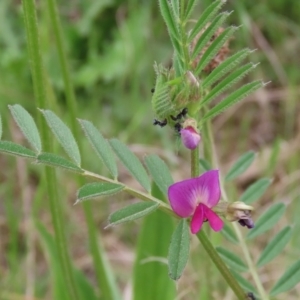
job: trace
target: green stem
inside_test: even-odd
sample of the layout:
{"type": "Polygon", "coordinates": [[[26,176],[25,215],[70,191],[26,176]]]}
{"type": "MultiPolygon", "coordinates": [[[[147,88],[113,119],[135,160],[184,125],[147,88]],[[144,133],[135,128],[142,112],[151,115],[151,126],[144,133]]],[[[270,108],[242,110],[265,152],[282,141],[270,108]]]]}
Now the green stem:
{"type": "MultiPolygon", "coordinates": [[[[220,257],[211,243],[203,230],[198,232],[197,236],[199,240],[218,269],[223,277],[236,295],[238,299],[245,300],[245,293],[231,273],[223,261],[220,257]]],[[[195,177],[199,176],[199,145],[195,150],[191,151],[191,177],[195,177]]]]}
{"type": "Polygon", "coordinates": [[[254,281],[258,291],[259,295],[262,300],[269,300],[269,297],[264,289],[256,269],[255,264],[254,264],[247,246],[242,234],[242,233],[236,222],[232,224],[236,234],[243,253],[251,275],[254,281]]]}
{"type": "MultiPolygon", "coordinates": [[[[47,191],[50,204],[50,209],[55,232],[56,242],[60,263],[70,299],[79,300],[79,298],[74,280],[70,257],[67,246],[63,223],[63,211],[58,198],[55,171],[49,167],[45,167],[45,171],[47,186],[47,191]]],[[[46,108],[47,100],[47,89],[45,81],[44,72],[39,41],[39,37],[37,20],[35,3],[34,0],[23,0],[22,5],[23,5],[25,28],[26,28],[27,42],[30,65],[32,74],[35,99],[37,106],[41,108],[46,108]]],[[[39,117],[39,128],[41,128],[42,143],[46,152],[51,152],[52,145],[51,142],[52,140],[49,135],[46,124],[39,117]]]]}
{"type": "MultiPolygon", "coordinates": [[[[121,299],[118,289],[103,248],[100,242],[100,235],[93,219],[93,213],[90,202],[84,202],[83,205],[84,212],[88,230],[89,245],[93,260],[97,280],[99,288],[101,291],[103,298],[108,299],[121,299]]],[[[65,88],[65,92],[71,121],[71,128],[77,141],[79,149],[82,149],[81,143],[81,139],[79,135],[78,125],[76,121],[76,115],[77,109],[75,96],[70,73],[68,66],[66,52],[64,46],[61,26],[57,10],[56,0],[48,0],[48,7],[52,24],[56,39],[56,44],[65,88]]],[[[78,184],[83,186],[84,182],[82,177],[78,177],[78,184]]]]}
{"type": "Polygon", "coordinates": [[[201,230],[197,233],[197,237],[208,254],[213,262],[220,272],[223,277],[231,288],[235,294],[237,298],[241,300],[245,300],[246,296],[246,294],[235,279],[223,261],[220,257],[207,237],[207,236],[203,230],[201,230]]]}
{"type": "Polygon", "coordinates": [[[195,177],[199,176],[200,172],[199,155],[199,147],[195,147],[197,148],[191,151],[191,177],[195,177]]]}
{"type": "Polygon", "coordinates": [[[173,216],[174,217],[178,218],[178,217],[172,210],[169,205],[168,205],[164,202],[154,197],[150,194],[147,194],[136,190],[117,181],[100,175],[86,170],[84,170],[83,176],[86,176],[94,178],[101,181],[106,182],[125,185],[124,186],[124,190],[122,191],[126,192],[131,195],[145,201],[151,201],[155,202],[159,204],[159,208],[165,212],[173,216]]]}
{"type": "MultiPolygon", "coordinates": [[[[262,300],[268,300],[269,298],[267,294],[262,285],[253,261],[241,231],[237,224],[235,223],[232,224],[239,242],[251,275],[254,281],[258,291],[259,295],[262,300]]],[[[203,128],[203,132],[207,149],[207,156],[204,157],[213,165],[218,165],[216,157],[215,146],[211,128],[211,122],[208,121],[203,128]]],[[[222,193],[222,197],[224,201],[228,202],[228,198],[224,186],[224,181],[220,177],[220,184],[222,193]]]]}

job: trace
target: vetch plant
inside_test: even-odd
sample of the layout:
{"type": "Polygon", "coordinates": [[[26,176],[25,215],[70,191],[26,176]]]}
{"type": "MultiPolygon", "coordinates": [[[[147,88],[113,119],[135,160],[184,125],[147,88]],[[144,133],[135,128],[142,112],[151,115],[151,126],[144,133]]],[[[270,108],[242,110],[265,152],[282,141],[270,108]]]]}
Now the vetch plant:
{"type": "MultiPolygon", "coordinates": [[[[196,235],[206,252],[237,299],[268,299],[293,287],[300,281],[299,268],[299,261],[288,269],[269,291],[264,287],[260,278],[259,268],[274,259],[283,249],[291,237],[292,228],[288,226],[282,230],[273,238],[255,263],[246,242],[264,233],[276,224],[287,208],[283,203],[275,203],[253,221],[251,214],[253,210],[252,204],[264,194],[271,182],[269,178],[263,178],[253,183],[240,198],[230,202],[226,193],[225,185],[243,173],[251,164],[255,158],[255,153],[250,151],[241,156],[223,178],[217,166],[214,151],[214,142],[210,127],[210,120],[265,85],[259,80],[236,86],[257,65],[250,63],[242,64],[246,57],[252,52],[248,49],[243,49],[229,56],[229,42],[238,27],[222,27],[230,13],[220,11],[225,1],[213,1],[195,21],[191,18],[197,0],[159,0],[159,6],[169,32],[171,42],[174,49],[172,66],[168,68],[155,62],[156,81],[152,97],[152,105],[155,118],[153,124],[162,127],[168,126],[180,136],[184,146],[182,151],[190,151],[191,159],[191,177],[175,183],[167,165],[159,156],[151,154],[145,157],[143,162],[119,139],[106,139],[90,121],[77,119],[87,139],[95,153],[109,172],[109,177],[86,170],[82,165],[80,145],[76,125],[72,125],[72,130],[52,111],[46,108],[42,98],[46,98],[47,84],[45,83],[36,23],[35,7],[33,1],[23,1],[28,43],[33,79],[39,112],[47,123],[37,125],[31,115],[21,106],[17,104],[9,106],[10,112],[31,148],[8,141],[0,141],[0,152],[27,158],[35,163],[71,171],[94,181],[90,183],[82,184],[77,193],[77,204],[82,204],[88,215],[90,208],[85,206],[86,200],[125,193],[142,201],[127,206],[110,214],[108,218],[108,226],[123,224],[161,211],[176,220],[177,225],[173,233],[169,235],[168,264],[170,278],[177,281],[182,275],[189,257],[191,233],[196,235]],[[233,251],[214,245],[208,227],[225,236],[229,241],[238,245],[243,255],[238,257],[233,251]],[[116,157],[144,190],[136,189],[120,181],[116,157]],[[64,150],[68,158],[52,153],[51,140],[46,125],[64,150]],[[250,229],[245,238],[241,230],[242,226],[250,229]],[[200,157],[200,147],[204,147],[204,157],[200,157]],[[200,166],[204,171],[200,175],[200,166]]],[[[53,190],[54,174],[46,168],[47,181],[49,181],[49,196],[58,247],[58,253],[65,277],[68,295],[73,299],[80,299],[80,285],[76,285],[72,264],[68,256],[66,241],[63,230],[60,208],[53,190]]],[[[93,224],[89,224],[91,245],[100,289],[106,299],[119,299],[119,295],[104,262],[105,258],[102,252],[98,249],[93,224]]],[[[135,280],[134,294],[137,300],[143,291],[138,289],[138,280],[143,280],[143,275],[135,280]]],[[[54,3],[50,1],[51,12],[57,22],[54,3]]],[[[74,99],[72,90],[68,90],[68,98],[71,104],[74,99]]],[[[65,68],[65,85],[70,80],[67,68],[65,68]]],[[[62,66],[66,63],[63,48],[61,48],[62,66]]],[[[49,236],[40,228],[41,233],[49,242],[49,236]]],[[[151,231],[153,227],[149,226],[143,230],[151,231]]],[[[141,267],[136,265],[137,275],[141,267]]],[[[173,299],[171,295],[161,299],[173,299]]],[[[175,293],[174,286],[169,294],[175,293]]]]}

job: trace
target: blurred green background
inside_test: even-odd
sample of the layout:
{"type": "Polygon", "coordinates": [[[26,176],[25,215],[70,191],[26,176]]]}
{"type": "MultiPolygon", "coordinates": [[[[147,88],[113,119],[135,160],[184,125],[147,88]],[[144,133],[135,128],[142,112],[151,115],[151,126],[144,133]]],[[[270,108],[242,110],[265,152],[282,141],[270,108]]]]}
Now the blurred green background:
{"type": "MultiPolygon", "coordinates": [[[[155,81],[153,66],[154,61],[171,64],[172,49],[164,23],[158,9],[157,1],[145,0],[105,0],[63,1],[58,2],[63,34],[80,114],[78,118],[91,120],[106,137],[117,137],[130,145],[132,150],[141,156],[147,153],[160,154],[172,168],[176,179],[187,178],[189,170],[188,157],[178,144],[173,131],[152,126],[151,91],[155,81]]],[[[261,79],[270,84],[213,120],[213,127],[221,170],[227,170],[234,160],[244,152],[251,149],[259,153],[257,160],[247,172],[236,181],[236,187],[228,186],[230,196],[234,199],[251,183],[263,175],[274,178],[273,185],[257,205],[256,210],[258,216],[270,202],[281,201],[288,205],[288,212],[281,225],[294,224],[295,230],[300,227],[299,217],[300,143],[300,109],[299,105],[300,83],[300,2],[293,0],[263,0],[259,1],[239,0],[229,0],[223,10],[233,11],[229,19],[230,24],[242,25],[236,36],[231,42],[231,52],[247,47],[255,49],[250,60],[260,64],[251,75],[251,79],[261,79]]],[[[3,299],[25,299],[25,289],[35,289],[36,299],[51,299],[51,287],[49,283],[49,269],[34,223],[27,221],[38,218],[51,232],[51,223],[48,206],[43,188],[39,188],[42,169],[24,161],[0,155],[0,289],[6,292],[3,299]],[[28,174],[27,202],[20,201],[23,191],[21,183],[28,174]],[[30,247],[25,243],[30,235],[30,247]],[[23,281],[31,275],[33,281],[23,281]],[[26,264],[29,258],[32,265],[26,264]]],[[[0,0],[0,110],[3,121],[4,139],[25,143],[12,120],[7,105],[19,103],[36,116],[32,84],[27,54],[26,39],[20,1],[0,0]]],[[[139,230],[136,223],[104,230],[108,215],[117,208],[125,204],[126,196],[122,198],[93,202],[94,214],[103,236],[103,241],[125,300],[130,284],[128,276],[134,262],[134,249],[139,230]]],[[[85,273],[90,282],[94,282],[93,266],[87,247],[85,223],[80,205],[73,206],[77,187],[73,176],[67,173],[58,172],[61,204],[65,206],[69,244],[75,265],[85,273]]],[[[38,1],[39,28],[44,61],[49,81],[49,94],[57,100],[54,109],[66,122],[70,123],[63,87],[63,82],[55,44],[55,39],[45,1],[38,1]]],[[[300,236],[295,233],[283,256],[262,270],[261,277],[264,285],[269,286],[279,277],[278,270],[299,258],[300,236]]],[[[180,284],[181,296],[177,299],[195,299],[200,289],[197,266],[201,266],[197,240],[191,250],[194,263],[190,265],[180,284]]],[[[85,139],[83,156],[85,169],[101,173],[101,165],[95,164],[94,155],[85,139]]],[[[267,245],[263,237],[250,246],[254,257],[267,245]]],[[[200,0],[194,18],[212,1],[200,0]]],[[[289,299],[300,299],[300,287],[289,293],[289,299]]],[[[135,185],[124,171],[122,181],[135,185]]],[[[222,287],[215,295],[222,295],[222,287]]]]}

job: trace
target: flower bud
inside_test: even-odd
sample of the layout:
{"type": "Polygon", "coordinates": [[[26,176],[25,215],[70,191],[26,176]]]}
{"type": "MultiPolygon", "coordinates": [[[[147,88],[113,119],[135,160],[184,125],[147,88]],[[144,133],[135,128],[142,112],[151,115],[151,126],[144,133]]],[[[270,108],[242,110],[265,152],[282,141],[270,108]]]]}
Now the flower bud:
{"type": "Polygon", "coordinates": [[[253,228],[254,227],[254,223],[251,217],[251,212],[254,210],[252,206],[246,205],[245,203],[238,201],[230,203],[222,201],[217,206],[214,210],[215,211],[219,214],[224,216],[227,220],[231,222],[238,221],[241,226],[245,226],[249,229],[253,228]]]}
{"type": "Polygon", "coordinates": [[[192,119],[188,119],[183,123],[183,127],[180,131],[181,139],[185,147],[191,150],[195,149],[198,145],[201,139],[201,137],[196,128],[196,121],[192,119]]]}

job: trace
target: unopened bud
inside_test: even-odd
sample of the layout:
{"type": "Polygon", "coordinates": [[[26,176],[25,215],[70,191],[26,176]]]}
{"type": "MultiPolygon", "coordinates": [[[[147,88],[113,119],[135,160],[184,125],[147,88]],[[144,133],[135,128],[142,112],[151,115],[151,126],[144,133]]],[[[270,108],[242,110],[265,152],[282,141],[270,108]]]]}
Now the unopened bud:
{"type": "Polygon", "coordinates": [[[195,120],[190,118],[191,119],[188,119],[184,122],[181,130],[180,131],[181,138],[183,145],[187,148],[191,150],[195,149],[198,145],[201,139],[201,137],[197,129],[197,124],[195,120]]]}

